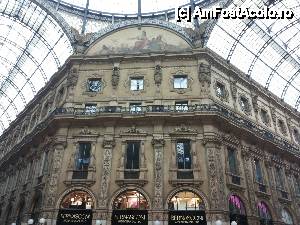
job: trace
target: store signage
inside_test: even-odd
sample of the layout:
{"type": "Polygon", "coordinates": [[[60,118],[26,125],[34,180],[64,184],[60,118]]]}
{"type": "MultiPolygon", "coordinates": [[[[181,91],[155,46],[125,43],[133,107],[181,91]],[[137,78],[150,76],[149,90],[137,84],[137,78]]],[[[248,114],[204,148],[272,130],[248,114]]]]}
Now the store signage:
{"type": "Polygon", "coordinates": [[[92,210],[82,209],[60,209],[58,213],[57,222],[56,224],[59,225],[92,225],[92,210]]]}
{"type": "Polygon", "coordinates": [[[169,225],[186,225],[190,224],[195,225],[207,225],[205,211],[196,210],[194,211],[169,211],[168,222],[169,225]]]}
{"type": "Polygon", "coordinates": [[[146,210],[133,210],[129,209],[131,210],[113,210],[112,217],[112,225],[130,225],[134,224],[141,225],[148,225],[148,211],[146,210]]]}

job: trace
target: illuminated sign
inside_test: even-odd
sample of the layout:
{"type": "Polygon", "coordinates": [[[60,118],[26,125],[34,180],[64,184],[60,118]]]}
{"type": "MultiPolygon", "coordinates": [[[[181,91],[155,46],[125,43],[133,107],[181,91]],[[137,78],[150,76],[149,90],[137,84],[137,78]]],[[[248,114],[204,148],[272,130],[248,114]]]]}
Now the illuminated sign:
{"type": "Polygon", "coordinates": [[[185,225],[189,224],[196,225],[207,225],[205,211],[196,210],[194,211],[169,211],[168,222],[169,225],[185,225]]]}
{"type": "Polygon", "coordinates": [[[92,223],[92,210],[80,209],[60,209],[58,214],[57,221],[57,225],[91,225],[92,223]]]}
{"type": "Polygon", "coordinates": [[[134,224],[141,225],[148,225],[148,211],[146,210],[133,210],[129,209],[127,210],[113,210],[112,217],[112,225],[130,225],[134,224]]]}

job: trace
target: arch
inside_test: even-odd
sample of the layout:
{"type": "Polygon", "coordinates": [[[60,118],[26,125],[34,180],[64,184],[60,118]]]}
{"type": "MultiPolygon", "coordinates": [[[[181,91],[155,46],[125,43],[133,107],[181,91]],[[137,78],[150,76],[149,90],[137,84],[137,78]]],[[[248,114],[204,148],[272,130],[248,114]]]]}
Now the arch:
{"type": "Polygon", "coordinates": [[[169,193],[165,204],[165,209],[168,209],[168,203],[171,201],[172,197],[176,195],[177,193],[185,191],[189,191],[194,193],[200,197],[203,201],[204,202],[205,210],[209,209],[209,205],[206,195],[202,192],[194,188],[190,187],[180,187],[175,189],[169,193]]]}
{"type": "Polygon", "coordinates": [[[127,191],[131,191],[133,190],[138,192],[143,195],[143,196],[146,200],[148,204],[148,206],[147,210],[151,209],[152,207],[152,203],[150,199],[148,194],[142,189],[138,187],[134,186],[128,186],[130,187],[125,187],[120,189],[113,194],[109,204],[109,208],[110,210],[114,209],[114,203],[116,198],[127,191]]]}
{"type": "Polygon", "coordinates": [[[237,222],[240,225],[248,225],[247,214],[247,213],[244,201],[242,199],[239,195],[235,194],[231,194],[228,199],[229,215],[230,219],[230,223],[233,221],[237,222]]]}
{"type": "Polygon", "coordinates": [[[260,224],[263,225],[271,225],[273,224],[272,221],[273,220],[271,212],[269,207],[264,201],[260,201],[259,203],[258,201],[256,208],[257,208],[257,212],[260,219],[260,224]]]}
{"type": "Polygon", "coordinates": [[[56,209],[59,209],[62,202],[65,197],[69,194],[75,191],[83,191],[87,193],[92,197],[92,201],[94,202],[94,207],[98,206],[97,205],[97,203],[95,195],[92,191],[85,187],[74,187],[67,189],[58,196],[60,196],[57,201],[56,205],[56,209]]]}
{"type": "Polygon", "coordinates": [[[282,222],[286,225],[294,225],[295,218],[294,217],[292,213],[291,214],[291,210],[286,207],[283,207],[281,211],[281,215],[280,215],[282,222]]]}
{"type": "Polygon", "coordinates": [[[86,56],[91,56],[105,54],[115,54],[144,52],[161,51],[168,51],[191,49],[193,48],[192,40],[189,35],[185,32],[183,28],[171,23],[164,21],[147,20],[143,20],[141,23],[137,21],[125,21],[121,23],[113,24],[101,30],[93,35],[90,39],[89,44],[89,48],[85,52],[86,56]],[[119,38],[120,35],[128,37],[128,39],[121,38],[120,43],[111,43],[107,37],[111,36],[119,38]],[[137,34],[137,31],[132,31],[133,28],[139,28],[141,34],[137,34]],[[165,43],[163,36],[167,36],[168,41],[165,43]],[[160,29],[159,35],[156,30],[160,29]],[[116,34],[120,32],[125,32],[122,34],[116,34]],[[172,50],[167,46],[172,46],[172,50]],[[173,38],[169,39],[170,34],[173,38]],[[136,41],[135,46],[132,42],[136,41]],[[156,33],[151,36],[152,32],[156,33]],[[165,33],[160,32],[165,30],[165,33]],[[172,42],[168,43],[170,39],[172,42]],[[150,30],[148,29],[153,28],[150,30]]]}
{"type": "MultiPolygon", "coordinates": [[[[239,197],[243,204],[245,209],[245,215],[248,215],[249,214],[248,210],[250,207],[249,202],[244,196],[239,194],[240,193],[234,192],[230,192],[227,197],[228,202],[229,202],[230,196],[234,195],[239,197]]],[[[228,208],[228,211],[230,211],[229,208],[229,204],[227,204],[228,208]]]]}

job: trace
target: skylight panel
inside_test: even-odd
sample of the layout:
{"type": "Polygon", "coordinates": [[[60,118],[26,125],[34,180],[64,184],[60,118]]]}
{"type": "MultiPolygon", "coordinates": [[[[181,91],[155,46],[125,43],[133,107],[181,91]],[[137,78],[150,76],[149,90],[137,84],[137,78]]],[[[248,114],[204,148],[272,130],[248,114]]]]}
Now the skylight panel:
{"type": "Polygon", "coordinates": [[[236,66],[240,69],[245,73],[247,73],[248,69],[250,65],[250,62],[254,59],[254,55],[247,49],[240,44],[239,43],[236,47],[236,50],[235,50],[231,59],[231,63],[236,66]]]}
{"type": "Polygon", "coordinates": [[[251,77],[259,83],[264,86],[266,86],[267,81],[269,76],[272,71],[273,70],[266,65],[259,59],[258,59],[255,64],[252,70],[251,77]]]}
{"type": "Polygon", "coordinates": [[[297,99],[299,96],[299,91],[294,88],[295,87],[289,86],[284,97],[284,101],[292,106],[295,106],[297,99]]]}
{"type": "Polygon", "coordinates": [[[281,77],[276,74],[275,73],[271,81],[269,86],[269,90],[275,94],[279,97],[281,97],[281,95],[285,85],[286,85],[287,81],[285,80],[281,77]]]}

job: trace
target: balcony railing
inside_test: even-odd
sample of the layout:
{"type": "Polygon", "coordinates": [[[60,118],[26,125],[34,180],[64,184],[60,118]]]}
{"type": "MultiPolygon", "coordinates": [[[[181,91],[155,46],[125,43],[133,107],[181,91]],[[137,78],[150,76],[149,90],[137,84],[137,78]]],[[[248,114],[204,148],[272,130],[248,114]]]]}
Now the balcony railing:
{"type": "MultiPolygon", "coordinates": [[[[14,145],[23,145],[27,136],[29,139],[46,127],[49,122],[56,116],[61,117],[65,116],[86,117],[107,116],[123,114],[128,114],[133,116],[148,115],[162,113],[203,113],[216,114],[229,120],[236,125],[249,131],[263,139],[270,141],[284,149],[294,154],[300,155],[300,151],[298,147],[289,143],[289,141],[267,130],[263,127],[226,108],[226,107],[213,103],[215,104],[210,104],[188,105],[179,111],[177,106],[173,105],[159,105],[139,106],[139,110],[132,110],[132,107],[110,106],[105,106],[97,107],[94,111],[87,110],[80,108],[57,108],[47,115],[49,116],[40,122],[36,125],[36,129],[34,129],[25,136],[21,137],[19,142],[14,145]]],[[[10,152],[9,148],[5,148],[6,151],[2,155],[1,159],[10,152]]],[[[13,148],[14,146],[9,147],[13,148]]]]}

